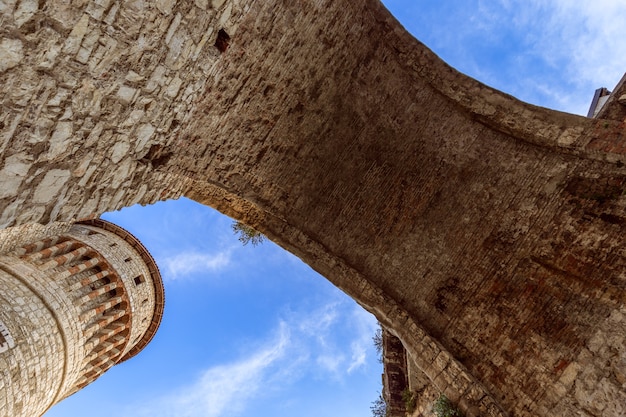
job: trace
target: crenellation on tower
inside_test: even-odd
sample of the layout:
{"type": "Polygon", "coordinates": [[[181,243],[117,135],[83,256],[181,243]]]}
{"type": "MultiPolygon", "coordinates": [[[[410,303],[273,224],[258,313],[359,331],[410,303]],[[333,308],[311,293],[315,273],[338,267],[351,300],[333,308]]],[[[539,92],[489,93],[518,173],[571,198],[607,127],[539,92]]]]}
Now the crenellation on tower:
{"type": "Polygon", "coordinates": [[[3,384],[24,393],[33,392],[27,402],[20,401],[21,395],[3,390],[5,407],[1,412],[8,416],[39,416],[52,405],[92,382],[114,365],[130,358],[144,348],[154,335],[162,317],[164,302],[163,288],[159,272],[153,259],[136,238],[122,228],[99,218],[72,224],[63,234],[48,236],[16,248],[0,256],[1,287],[6,290],[0,305],[3,314],[0,321],[6,323],[3,340],[12,340],[0,355],[0,369],[16,371],[0,375],[3,384]],[[39,366],[42,359],[48,360],[56,365],[39,366]],[[22,304],[28,305],[31,311],[27,315],[22,304]],[[40,381],[46,381],[44,391],[40,381]]]}

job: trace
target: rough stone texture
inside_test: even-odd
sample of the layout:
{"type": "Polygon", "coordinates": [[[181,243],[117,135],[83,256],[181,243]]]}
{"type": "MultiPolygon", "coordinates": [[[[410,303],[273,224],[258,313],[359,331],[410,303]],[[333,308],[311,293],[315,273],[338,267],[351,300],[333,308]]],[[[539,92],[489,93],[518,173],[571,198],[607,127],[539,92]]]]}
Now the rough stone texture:
{"type": "Polygon", "coordinates": [[[406,411],[406,406],[403,397],[404,391],[409,388],[409,380],[406,351],[403,346],[401,340],[394,336],[386,330],[382,331],[382,355],[384,372],[383,375],[383,392],[382,394],[386,404],[386,417],[405,417],[406,411]]]}
{"type": "Polygon", "coordinates": [[[8,417],[32,417],[42,415],[49,407],[92,382],[112,366],[133,356],[149,342],[159,324],[163,309],[162,283],[153,260],[131,235],[116,226],[100,220],[93,220],[85,224],[56,223],[36,228],[29,224],[13,228],[22,230],[23,234],[9,233],[2,236],[4,249],[0,254],[0,372],[0,415],[8,417]],[[24,236],[36,236],[40,239],[24,243],[24,236]]]}
{"type": "Polygon", "coordinates": [[[203,90],[207,76],[220,54],[214,46],[220,27],[236,34],[237,23],[247,6],[246,2],[234,2],[212,7],[206,2],[161,2],[96,0],[84,1],[24,1],[4,2],[0,8],[0,104],[3,110],[0,116],[0,184],[0,212],[20,210],[20,215],[2,217],[1,227],[33,221],[45,222],[77,218],[138,203],[149,204],[161,199],[179,196],[186,183],[163,171],[155,172],[155,168],[167,161],[168,155],[159,150],[174,142],[191,115],[191,104],[203,90]]]}
{"type": "MultiPolygon", "coordinates": [[[[468,416],[549,416],[567,410],[582,416],[620,417],[626,389],[622,323],[626,291],[626,194],[626,146],[624,120],[617,116],[597,121],[528,105],[455,72],[404,31],[377,1],[129,1],[57,1],[8,3],[2,10],[2,51],[20,62],[0,73],[3,112],[0,116],[0,174],[7,185],[0,203],[0,218],[5,226],[34,222],[64,221],[133,204],[186,195],[250,224],[308,263],[377,316],[384,326],[401,339],[410,357],[436,389],[458,403],[468,416]]],[[[618,97],[607,109],[621,105],[618,97]]]]}

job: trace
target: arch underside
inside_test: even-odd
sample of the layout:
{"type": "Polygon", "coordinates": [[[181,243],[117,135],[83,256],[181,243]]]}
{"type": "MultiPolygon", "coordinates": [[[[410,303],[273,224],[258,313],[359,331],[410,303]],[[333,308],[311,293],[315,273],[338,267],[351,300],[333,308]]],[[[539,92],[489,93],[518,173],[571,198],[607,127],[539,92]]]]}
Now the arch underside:
{"type": "MultiPolygon", "coordinates": [[[[594,412],[593,398],[605,398],[605,413],[618,415],[625,393],[620,381],[607,376],[625,365],[614,359],[600,366],[602,353],[588,341],[606,338],[622,324],[624,295],[623,214],[626,179],[617,143],[624,135],[617,122],[592,120],[527,105],[456,73],[405,33],[377,2],[356,5],[328,4],[320,9],[299,4],[277,15],[271,6],[256,5],[219,64],[219,77],[197,105],[196,115],[181,138],[171,167],[183,167],[193,182],[187,195],[252,224],[315,268],[372,312],[402,340],[418,365],[441,391],[460,401],[470,415],[565,415],[585,408],[594,412]],[[580,383],[580,378],[595,378],[598,385],[580,383]]],[[[609,350],[624,353],[623,345],[615,340],[609,350]]]]}
{"type": "MultiPolygon", "coordinates": [[[[67,182],[59,191],[65,199],[62,209],[43,199],[34,186],[17,206],[12,202],[0,206],[7,223],[56,220],[184,195],[248,223],[308,263],[370,311],[404,343],[410,355],[438,389],[460,402],[469,415],[543,416],[581,413],[619,416],[626,401],[624,348],[626,267],[624,248],[626,175],[622,121],[588,119],[531,106],[457,73],[404,31],[378,1],[226,2],[212,13],[212,34],[196,61],[188,67],[169,65],[171,47],[161,55],[169,80],[151,93],[151,68],[141,81],[121,73],[121,82],[137,91],[120,112],[126,120],[149,115],[152,104],[140,104],[142,97],[169,104],[158,120],[138,122],[129,132],[127,153],[120,157],[118,136],[73,151],[81,155],[108,154],[87,181],[56,157],[42,162],[33,147],[24,152],[9,141],[7,158],[29,152],[37,162],[51,164],[67,182]],[[184,95],[186,79],[202,80],[193,94],[184,95]],[[186,71],[190,74],[174,93],[171,82],[186,71]],[[125,178],[118,168],[132,158],[125,178]],[[155,127],[146,143],[142,139],[150,127],[155,127]],[[229,37],[218,42],[218,28],[229,37]],[[98,204],[81,196],[98,195],[98,204]]],[[[168,11],[153,11],[167,21],[161,35],[167,42],[187,36],[199,45],[202,40],[189,22],[206,12],[178,4],[168,11]]],[[[150,61],[130,55],[124,57],[138,75],[150,61]]],[[[93,71],[84,74],[83,85],[97,84],[93,71]]],[[[46,181],[46,174],[29,171],[35,181],[46,181]]],[[[121,87],[110,94],[126,101],[121,87]]],[[[18,125],[12,139],[29,126],[18,125]]],[[[27,188],[26,182],[16,187],[17,195],[27,188]]],[[[87,117],[74,111],[74,120],[87,117]]]]}

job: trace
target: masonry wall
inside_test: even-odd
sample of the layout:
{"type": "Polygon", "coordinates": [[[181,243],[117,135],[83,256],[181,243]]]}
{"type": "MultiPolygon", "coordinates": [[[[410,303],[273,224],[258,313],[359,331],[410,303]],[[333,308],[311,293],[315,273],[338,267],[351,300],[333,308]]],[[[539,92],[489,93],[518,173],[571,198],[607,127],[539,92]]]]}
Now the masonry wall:
{"type": "Polygon", "coordinates": [[[78,306],[74,305],[62,283],[58,282],[54,277],[32,264],[10,255],[2,255],[0,259],[0,268],[8,274],[3,274],[3,289],[7,288],[7,296],[2,306],[3,320],[11,335],[15,334],[15,346],[0,354],[13,372],[12,377],[5,380],[6,391],[4,389],[7,416],[39,416],[53,404],[62,398],[68,386],[73,386],[83,367],[82,361],[85,356],[83,327],[77,318],[80,313],[78,306]]]}
{"type": "MultiPolygon", "coordinates": [[[[219,66],[219,72],[242,88],[232,88],[214,81],[203,97],[171,163],[195,181],[194,198],[215,206],[225,206],[220,188],[254,205],[241,216],[300,256],[369,309],[403,341],[413,359],[436,387],[472,415],[547,415],[566,406],[588,415],[621,415],[626,393],[620,380],[612,377],[615,368],[624,369],[608,351],[583,364],[577,361],[599,329],[609,326],[608,317],[621,314],[626,277],[623,212],[626,207],[622,121],[595,121],[525,105],[477,83],[466,81],[407,36],[372,3],[328,2],[284,7],[278,16],[271,5],[255,5],[219,66]],[[580,369],[591,367],[597,372],[593,383],[577,382],[580,369]],[[599,410],[590,399],[602,396],[612,408],[599,410]],[[320,25],[320,12],[329,17],[320,25]]],[[[232,214],[239,215],[238,199],[231,197],[232,214]]]]}
{"type": "Polygon", "coordinates": [[[235,36],[238,22],[250,2],[243,1],[203,0],[177,2],[173,0],[145,1],[96,0],[83,2],[21,0],[4,2],[0,12],[0,82],[2,86],[0,124],[0,153],[3,162],[0,166],[0,225],[4,227],[29,222],[67,221],[138,203],[149,204],[159,200],[181,196],[182,183],[166,173],[157,170],[170,156],[164,149],[173,142],[190,119],[192,103],[201,93],[221,52],[215,46],[220,28],[235,36]]]}
{"type": "MultiPolygon", "coordinates": [[[[127,359],[143,348],[153,336],[160,321],[163,305],[162,285],[158,271],[145,249],[133,247],[137,242],[126,232],[116,226],[95,219],[88,224],[73,224],[64,233],[56,234],[58,223],[37,229],[37,234],[48,232],[43,238],[20,245],[0,255],[1,287],[0,308],[0,360],[3,389],[0,398],[0,415],[16,417],[21,416],[28,417],[39,416],[51,406],[95,380],[115,364],[127,359]],[[94,226],[102,224],[117,233],[94,226]]],[[[15,227],[29,234],[30,224],[15,227]]]]}
{"type": "Polygon", "coordinates": [[[115,271],[121,280],[127,293],[132,323],[130,333],[128,337],[129,342],[121,354],[122,358],[136,344],[147,331],[151,323],[155,309],[155,288],[150,271],[137,252],[125,241],[113,233],[93,226],[75,225],[70,234],[96,250],[100,254],[112,265],[114,265],[115,271]],[[95,231],[94,234],[85,233],[85,230],[95,231]]]}
{"type": "Polygon", "coordinates": [[[383,397],[385,400],[387,408],[387,415],[384,417],[404,417],[406,413],[406,408],[403,396],[405,390],[409,389],[409,379],[406,352],[401,341],[386,330],[383,330],[382,337],[382,358],[384,371],[383,376],[383,397]]]}
{"type": "Polygon", "coordinates": [[[24,282],[2,268],[0,272],[0,326],[3,332],[4,347],[0,347],[0,416],[40,416],[54,400],[64,377],[67,358],[65,354],[66,346],[62,329],[58,327],[66,323],[60,322],[64,317],[54,314],[44,300],[30,289],[24,282]]]}
{"type": "Polygon", "coordinates": [[[457,73],[404,31],[377,1],[164,1],[15,2],[3,9],[0,80],[2,87],[2,148],[0,217],[3,225],[70,220],[139,202],[147,203],[184,194],[249,223],[306,262],[363,305],[398,336],[425,377],[472,416],[545,416],[570,410],[584,416],[621,417],[626,399],[623,331],[626,279],[626,219],[626,154],[624,120],[593,120],[530,106],[457,73]]]}

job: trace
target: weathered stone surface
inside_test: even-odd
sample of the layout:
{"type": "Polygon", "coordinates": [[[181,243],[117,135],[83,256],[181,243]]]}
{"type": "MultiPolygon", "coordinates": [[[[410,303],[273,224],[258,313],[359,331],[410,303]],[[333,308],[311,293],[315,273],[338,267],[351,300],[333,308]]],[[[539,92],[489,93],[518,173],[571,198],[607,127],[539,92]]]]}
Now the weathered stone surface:
{"type": "MultiPolygon", "coordinates": [[[[145,204],[186,195],[255,226],[323,274],[378,317],[404,344],[408,355],[430,384],[423,389],[430,395],[441,391],[458,400],[468,415],[546,416],[551,414],[620,417],[626,367],[623,358],[626,247],[626,143],[618,99],[608,102],[611,118],[597,121],[531,106],[456,73],[404,31],[377,1],[258,1],[162,2],[86,2],[73,6],[61,1],[46,2],[30,19],[46,18],[47,25],[19,23],[5,11],[3,26],[24,38],[15,66],[0,73],[3,111],[0,127],[3,172],[9,184],[0,203],[0,218],[5,226],[34,221],[70,220],[137,203],[145,204]]],[[[18,49],[13,36],[5,51],[18,49]]]]}
{"type": "MultiPolygon", "coordinates": [[[[53,159],[67,152],[72,141],[73,127],[73,123],[70,121],[60,121],[57,125],[50,138],[50,148],[48,152],[48,158],[53,159]]],[[[61,116],[60,120],[68,120],[70,117],[61,116]]]]}
{"type": "Polygon", "coordinates": [[[63,187],[71,175],[68,170],[53,169],[48,171],[35,189],[33,194],[32,201],[35,203],[43,204],[51,201],[55,201],[59,196],[59,192],[63,187]]]}
{"type": "Polygon", "coordinates": [[[25,179],[30,167],[31,162],[26,154],[16,154],[6,158],[4,168],[0,172],[0,184],[3,184],[0,188],[0,198],[9,198],[16,195],[19,187],[25,179]]]}
{"type": "Polygon", "coordinates": [[[18,5],[18,6],[13,15],[17,26],[21,26],[28,21],[29,21],[38,9],[38,0],[21,0],[18,5]]]}
{"type": "Polygon", "coordinates": [[[18,65],[22,59],[23,55],[23,43],[17,39],[13,39],[5,38],[0,41],[0,73],[5,71],[18,65]]]}

